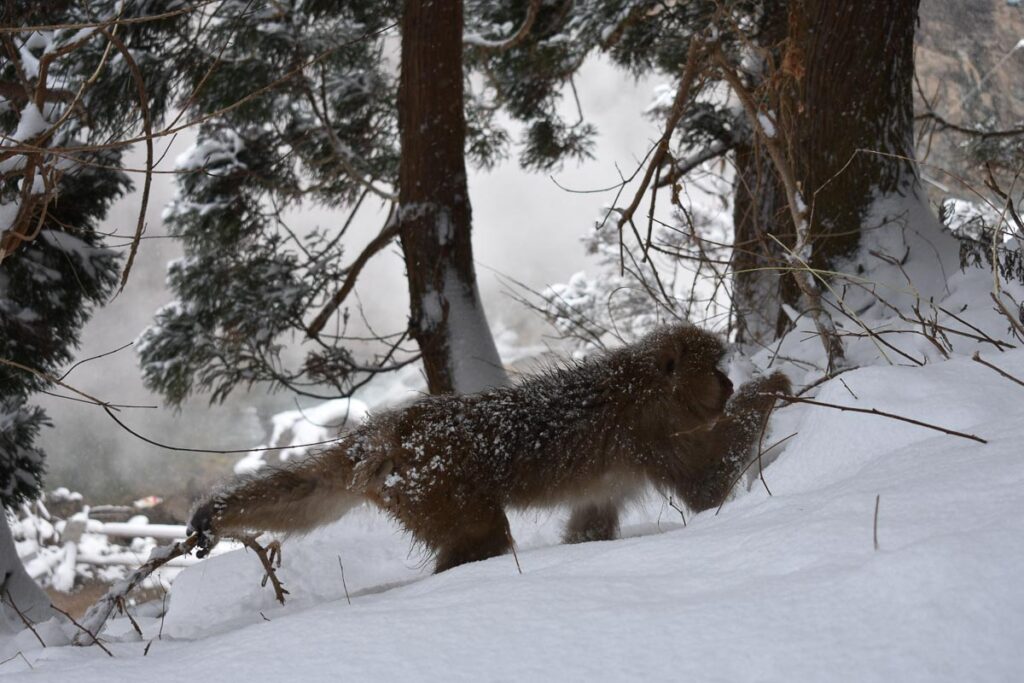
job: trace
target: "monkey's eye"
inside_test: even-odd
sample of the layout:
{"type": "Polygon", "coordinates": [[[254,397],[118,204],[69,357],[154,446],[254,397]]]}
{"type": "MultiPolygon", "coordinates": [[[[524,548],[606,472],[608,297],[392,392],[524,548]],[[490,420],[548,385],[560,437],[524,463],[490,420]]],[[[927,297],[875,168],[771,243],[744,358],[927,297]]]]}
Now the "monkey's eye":
{"type": "Polygon", "coordinates": [[[663,364],[663,370],[666,375],[670,375],[674,372],[675,368],[675,357],[669,357],[663,364]]]}

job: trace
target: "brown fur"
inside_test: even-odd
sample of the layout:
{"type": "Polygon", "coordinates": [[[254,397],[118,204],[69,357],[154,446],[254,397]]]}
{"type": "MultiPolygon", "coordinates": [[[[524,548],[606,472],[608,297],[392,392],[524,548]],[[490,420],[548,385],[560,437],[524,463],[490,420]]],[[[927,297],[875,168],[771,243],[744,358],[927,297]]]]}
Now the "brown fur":
{"type": "Polygon", "coordinates": [[[212,497],[197,509],[191,525],[207,543],[218,535],[244,535],[255,531],[304,532],[333,520],[364,499],[387,511],[435,554],[437,571],[507,552],[512,542],[505,509],[570,503],[582,506],[568,529],[571,540],[606,538],[617,532],[619,507],[648,483],[677,492],[687,502],[702,504],[726,495],[721,479],[736,467],[723,461],[749,438],[707,430],[721,416],[732,386],[717,367],[724,352],[718,338],[690,326],[661,329],[637,343],[590,360],[526,379],[519,384],[472,395],[428,397],[404,409],[378,414],[346,436],[338,446],[299,462],[241,482],[212,497]]]}
{"type": "MultiPolygon", "coordinates": [[[[680,498],[693,513],[716,507],[723,503],[752,457],[752,451],[762,435],[766,422],[775,402],[774,395],[791,393],[790,381],[781,373],[777,373],[745,384],[730,399],[723,416],[710,430],[694,433],[690,440],[690,448],[686,467],[681,467],[664,481],[656,482],[665,493],[680,498]]],[[[620,510],[626,501],[610,499],[600,503],[589,503],[574,510],[566,529],[564,540],[570,543],[613,539],[618,535],[620,510]]]]}

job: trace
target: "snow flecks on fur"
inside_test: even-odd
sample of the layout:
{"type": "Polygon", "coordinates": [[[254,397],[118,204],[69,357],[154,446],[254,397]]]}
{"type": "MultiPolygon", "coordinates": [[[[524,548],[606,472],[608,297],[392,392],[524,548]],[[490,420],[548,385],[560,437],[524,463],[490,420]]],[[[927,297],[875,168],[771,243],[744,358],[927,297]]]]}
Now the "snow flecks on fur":
{"type": "MultiPolygon", "coordinates": [[[[679,328],[654,334],[642,342],[587,361],[574,363],[528,378],[513,387],[493,389],[472,396],[441,396],[427,398],[404,410],[378,415],[354,434],[393,434],[396,442],[381,443],[367,450],[349,449],[354,461],[388,458],[396,450],[402,456],[390,458],[390,470],[383,480],[381,494],[387,500],[418,501],[423,495],[435,495],[432,477],[444,476],[468,489],[455,491],[471,499],[483,491],[505,497],[500,504],[524,504],[526,491],[536,488],[533,479],[543,479],[555,498],[608,468],[603,459],[623,452],[640,461],[649,456],[637,443],[636,431],[645,419],[655,422],[664,411],[683,410],[666,389],[668,381],[657,363],[658,353],[679,334],[679,328]],[[530,471],[530,481],[517,479],[516,471],[530,471]]],[[[684,372],[715,367],[721,355],[721,345],[712,335],[693,335],[684,372]]],[[[679,418],[665,417],[665,424],[676,424],[679,418]]]]}

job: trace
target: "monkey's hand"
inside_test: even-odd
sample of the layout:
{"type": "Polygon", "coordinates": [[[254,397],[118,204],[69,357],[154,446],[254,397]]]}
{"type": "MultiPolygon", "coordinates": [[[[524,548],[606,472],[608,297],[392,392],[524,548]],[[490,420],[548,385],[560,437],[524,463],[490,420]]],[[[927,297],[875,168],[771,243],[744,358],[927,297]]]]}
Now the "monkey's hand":
{"type": "Polygon", "coordinates": [[[770,409],[779,395],[788,396],[792,394],[792,388],[789,380],[781,371],[777,371],[773,374],[755,379],[743,385],[739,390],[734,393],[727,406],[726,411],[727,415],[746,415],[752,413],[765,413],[770,409]]]}
{"type": "Polygon", "coordinates": [[[788,397],[792,395],[792,388],[790,380],[780,371],[776,371],[771,375],[757,381],[758,388],[759,392],[784,396],[788,397]]]}
{"type": "Polygon", "coordinates": [[[206,557],[219,540],[215,528],[215,521],[222,508],[222,503],[217,498],[213,497],[200,504],[193,513],[187,527],[186,531],[189,535],[197,534],[197,557],[202,558],[206,557]]]}

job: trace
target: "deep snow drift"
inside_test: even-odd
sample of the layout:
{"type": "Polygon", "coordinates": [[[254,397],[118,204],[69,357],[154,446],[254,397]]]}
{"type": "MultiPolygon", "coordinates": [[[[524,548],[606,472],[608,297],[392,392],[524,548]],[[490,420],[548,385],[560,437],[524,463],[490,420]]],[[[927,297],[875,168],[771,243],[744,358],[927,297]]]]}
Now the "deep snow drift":
{"type": "MultiPolygon", "coordinates": [[[[232,552],[186,570],[175,584],[161,638],[147,647],[122,619],[107,629],[113,660],[97,648],[61,647],[71,630],[52,623],[40,626],[45,650],[28,631],[0,644],[1,674],[34,671],[33,680],[168,680],[214,676],[219,680],[621,680],[629,678],[716,680],[1018,680],[1024,669],[1024,586],[1019,579],[1024,562],[1024,389],[978,363],[962,357],[921,367],[871,367],[850,372],[822,387],[818,400],[893,412],[984,437],[986,445],[895,420],[797,404],[778,412],[770,441],[795,433],[763,475],[772,495],[757,478],[716,516],[712,510],[688,519],[684,529],[678,513],[659,498],[632,512],[622,540],[569,546],[556,544],[564,512],[521,514],[512,521],[522,575],[509,555],[431,576],[402,533],[372,510],[362,510],[304,539],[285,542],[281,578],[293,593],[286,607],[277,606],[269,588],[261,589],[259,563],[250,553],[232,552]],[[877,551],[873,542],[875,498],[880,495],[877,551]]],[[[1024,350],[985,353],[985,357],[1016,377],[1024,377],[1024,350]]],[[[161,620],[141,616],[146,641],[157,637],[161,620]]]]}

